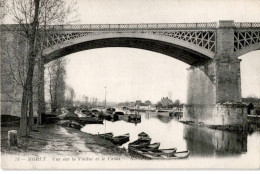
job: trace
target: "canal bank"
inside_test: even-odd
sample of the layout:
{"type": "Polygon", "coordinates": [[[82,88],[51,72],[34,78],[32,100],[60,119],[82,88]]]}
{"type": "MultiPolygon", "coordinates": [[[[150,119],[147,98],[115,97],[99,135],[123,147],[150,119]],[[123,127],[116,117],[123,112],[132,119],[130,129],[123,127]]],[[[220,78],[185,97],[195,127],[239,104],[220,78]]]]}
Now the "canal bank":
{"type": "Polygon", "coordinates": [[[39,155],[43,154],[54,155],[63,155],[68,156],[81,155],[95,156],[102,155],[107,155],[111,157],[119,157],[123,159],[127,159],[130,158],[125,149],[120,148],[112,144],[111,142],[104,140],[98,136],[85,133],[75,129],[51,124],[53,125],[45,125],[38,127],[36,131],[32,131],[29,138],[24,138],[18,137],[18,147],[9,147],[7,143],[8,136],[8,130],[17,130],[19,135],[19,126],[7,126],[1,127],[1,148],[2,156],[5,155],[19,154],[20,155],[39,155]]]}

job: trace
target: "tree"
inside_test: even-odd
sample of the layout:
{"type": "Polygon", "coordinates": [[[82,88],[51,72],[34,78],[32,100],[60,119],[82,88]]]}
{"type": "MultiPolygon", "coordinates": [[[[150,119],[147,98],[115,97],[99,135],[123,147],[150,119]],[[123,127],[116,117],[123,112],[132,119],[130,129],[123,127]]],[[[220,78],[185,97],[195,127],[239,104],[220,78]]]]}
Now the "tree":
{"type": "Polygon", "coordinates": [[[83,97],[84,105],[88,106],[89,102],[88,100],[90,99],[85,95],[83,95],[83,97]]]}
{"type": "Polygon", "coordinates": [[[147,100],[146,102],[145,100],[145,105],[148,106],[152,104],[151,101],[147,100]]]}
{"type": "Polygon", "coordinates": [[[66,71],[65,67],[66,65],[66,61],[64,58],[60,58],[51,62],[47,65],[48,75],[48,89],[50,96],[51,111],[55,113],[57,109],[62,107],[65,103],[65,79],[66,71]]]}
{"type": "Polygon", "coordinates": [[[28,52],[26,62],[27,60],[27,70],[24,84],[23,85],[23,89],[21,109],[20,130],[21,136],[28,136],[30,129],[27,128],[32,128],[33,112],[33,82],[34,70],[36,62],[36,56],[40,57],[42,51],[42,47],[47,31],[47,25],[54,24],[62,24],[68,19],[70,15],[75,9],[70,5],[66,4],[65,0],[9,0],[6,6],[8,13],[12,16],[15,23],[19,25],[20,31],[22,31],[24,36],[28,41],[28,52]],[[27,117],[29,113],[29,122],[27,117]]]}
{"type": "Polygon", "coordinates": [[[161,102],[160,101],[158,102],[157,103],[156,105],[157,109],[162,107],[163,106],[161,102]]]}
{"type": "Polygon", "coordinates": [[[66,106],[73,106],[74,101],[75,97],[75,93],[73,88],[69,86],[66,86],[65,99],[66,106]]]}
{"type": "Polygon", "coordinates": [[[25,54],[24,50],[26,50],[27,45],[25,44],[20,44],[25,42],[24,38],[18,37],[11,37],[11,35],[6,34],[2,34],[0,38],[1,48],[1,94],[8,97],[11,100],[16,102],[21,103],[21,95],[19,95],[19,92],[21,92],[24,84],[25,83],[25,79],[27,67],[26,59],[25,59],[27,55],[25,54]]]}
{"type": "MultiPolygon", "coordinates": [[[[3,105],[12,110],[7,114],[16,115],[20,115],[21,109],[23,88],[25,83],[27,70],[28,66],[27,56],[27,52],[24,50],[28,50],[28,45],[26,37],[21,37],[22,31],[13,33],[7,31],[3,31],[0,38],[1,48],[0,55],[1,53],[1,101],[10,101],[9,105],[3,105]]],[[[34,71],[33,84],[32,83],[33,89],[33,100],[35,104],[37,100],[36,95],[37,93],[37,86],[40,81],[37,77],[38,77],[38,70],[37,67],[34,71]]],[[[34,122],[34,118],[30,116],[30,128],[31,130],[34,122]]],[[[2,111],[6,109],[3,107],[2,111]]],[[[34,104],[34,106],[38,106],[34,104]]]]}
{"type": "Polygon", "coordinates": [[[178,98],[176,101],[175,99],[174,106],[179,106],[180,104],[180,100],[178,98]]]}

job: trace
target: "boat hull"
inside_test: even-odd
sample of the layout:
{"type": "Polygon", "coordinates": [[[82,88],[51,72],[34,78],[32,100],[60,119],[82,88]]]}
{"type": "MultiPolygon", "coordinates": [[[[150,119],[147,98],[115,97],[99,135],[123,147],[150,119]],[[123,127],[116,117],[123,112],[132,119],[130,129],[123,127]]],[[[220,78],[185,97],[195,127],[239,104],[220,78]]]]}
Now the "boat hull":
{"type": "Polygon", "coordinates": [[[125,134],[127,135],[117,136],[112,138],[111,141],[113,144],[120,146],[124,144],[130,140],[129,137],[130,137],[129,134],[125,134]]]}
{"type": "Polygon", "coordinates": [[[141,149],[141,151],[146,151],[157,150],[159,148],[160,144],[161,143],[156,143],[148,145],[146,148],[141,149]]]}
{"type": "Polygon", "coordinates": [[[128,148],[131,152],[131,149],[139,149],[144,148],[150,145],[151,139],[152,138],[148,138],[144,139],[139,139],[133,142],[128,144],[128,148]]]}
{"type": "Polygon", "coordinates": [[[70,127],[73,128],[80,130],[83,126],[80,124],[76,122],[73,121],[67,125],[70,127]]]}
{"type": "Polygon", "coordinates": [[[107,133],[103,134],[98,134],[98,136],[102,138],[107,140],[111,140],[113,136],[113,133],[107,133]]]}
{"type": "Polygon", "coordinates": [[[93,117],[81,117],[83,118],[79,118],[80,125],[81,124],[103,124],[103,120],[101,119],[100,119],[93,117]]]}
{"type": "Polygon", "coordinates": [[[165,154],[161,153],[163,154],[158,153],[148,152],[142,152],[141,150],[137,149],[132,149],[130,154],[136,157],[143,158],[143,159],[156,160],[166,160],[183,159],[188,158],[188,157],[190,153],[189,151],[177,152],[165,154]]]}
{"type": "Polygon", "coordinates": [[[97,135],[104,139],[109,141],[116,145],[120,146],[129,141],[130,139],[129,140],[130,135],[128,134],[123,135],[119,136],[117,136],[113,137],[113,133],[107,133],[105,134],[101,134],[97,135]]]}

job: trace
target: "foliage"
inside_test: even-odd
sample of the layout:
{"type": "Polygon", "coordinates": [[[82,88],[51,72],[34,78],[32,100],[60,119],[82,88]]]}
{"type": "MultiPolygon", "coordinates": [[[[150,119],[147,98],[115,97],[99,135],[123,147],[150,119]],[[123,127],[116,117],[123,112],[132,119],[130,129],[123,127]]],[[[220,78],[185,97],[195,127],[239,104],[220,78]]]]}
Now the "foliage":
{"type": "Polygon", "coordinates": [[[58,108],[64,107],[65,103],[65,88],[66,66],[66,60],[65,58],[61,58],[51,62],[46,66],[47,72],[48,81],[45,82],[47,82],[46,85],[47,86],[50,97],[50,99],[51,111],[55,113],[58,108]]]}

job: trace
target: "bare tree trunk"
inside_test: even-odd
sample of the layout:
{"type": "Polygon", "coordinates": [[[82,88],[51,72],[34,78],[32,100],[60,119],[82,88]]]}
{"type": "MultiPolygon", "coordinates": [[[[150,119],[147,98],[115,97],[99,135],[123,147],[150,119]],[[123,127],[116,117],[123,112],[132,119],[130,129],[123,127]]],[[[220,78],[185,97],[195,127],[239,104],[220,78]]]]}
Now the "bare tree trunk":
{"type": "Polygon", "coordinates": [[[60,78],[59,80],[60,76],[60,67],[61,69],[60,65],[60,63],[57,67],[56,76],[55,86],[54,91],[54,102],[53,111],[55,112],[58,108],[58,88],[59,82],[60,78]]]}
{"type": "Polygon", "coordinates": [[[50,102],[51,106],[51,111],[53,111],[53,94],[51,93],[53,93],[52,89],[53,91],[52,86],[52,80],[53,82],[52,75],[52,71],[50,69],[52,68],[48,67],[49,79],[49,88],[50,100],[51,104],[50,102]]]}
{"type": "Polygon", "coordinates": [[[28,136],[29,134],[28,126],[29,122],[28,117],[27,119],[28,107],[29,101],[32,94],[30,94],[31,90],[33,73],[34,69],[35,60],[36,59],[32,58],[34,54],[31,51],[29,54],[30,58],[28,60],[29,65],[28,68],[26,80],[23,91],[22,103],[21,108],[21,112],[20,129],[20,135],[23,136],[28,136]]]}
{"type": "Polygon", "coordinates": [[[35,11],[34,12],[34,17],[33,21],[31,25],[31,30],[29,40],[29,46],[28,63],[28,67],[26,79],[23,90],[22,103],[21,110],[20,129],[20,135],[23,136],[27,136],[29,135],[28,122],[27,116],[28,106],[30,98],[33,94],[32,93],[32,86],[35,62],[36,53],[37,47],[37,40],[36,42],[37,36],[38,21],[39,11],[39,1],[41,0],[34,0],[35,11]]]}
{"type": "Polygon", "coordinates": [[[28,122],[29,127],[29,131],[32,131],[33,129],[34,123],[33,108],[33,89],[31,84],[30,88],[29,99],[29,124],[28,122]]]}
{"type": "Polygon", "coordinates": [[[28,136],[29,134],[27,128],[27,114],[28,98],[28,94],[27,96],[28,90],[27,91],[26,87],[24,87],[23,92],[22,102],[21,109],[20,127],[20,136],[28,136]]]}
{"type": "Polygon", "coordinates": [[[40,58],[38,62],[38,72],[39,70],[38,75],[39,75],[38,80],[38,91],[37,89],[38,93],[38,111],[37,124],[39,125],[43,124],[41,122],[42,115],[45,111],[45,107],[44,90],[44,66],[42,60],[42,58],[40,58]]]}

